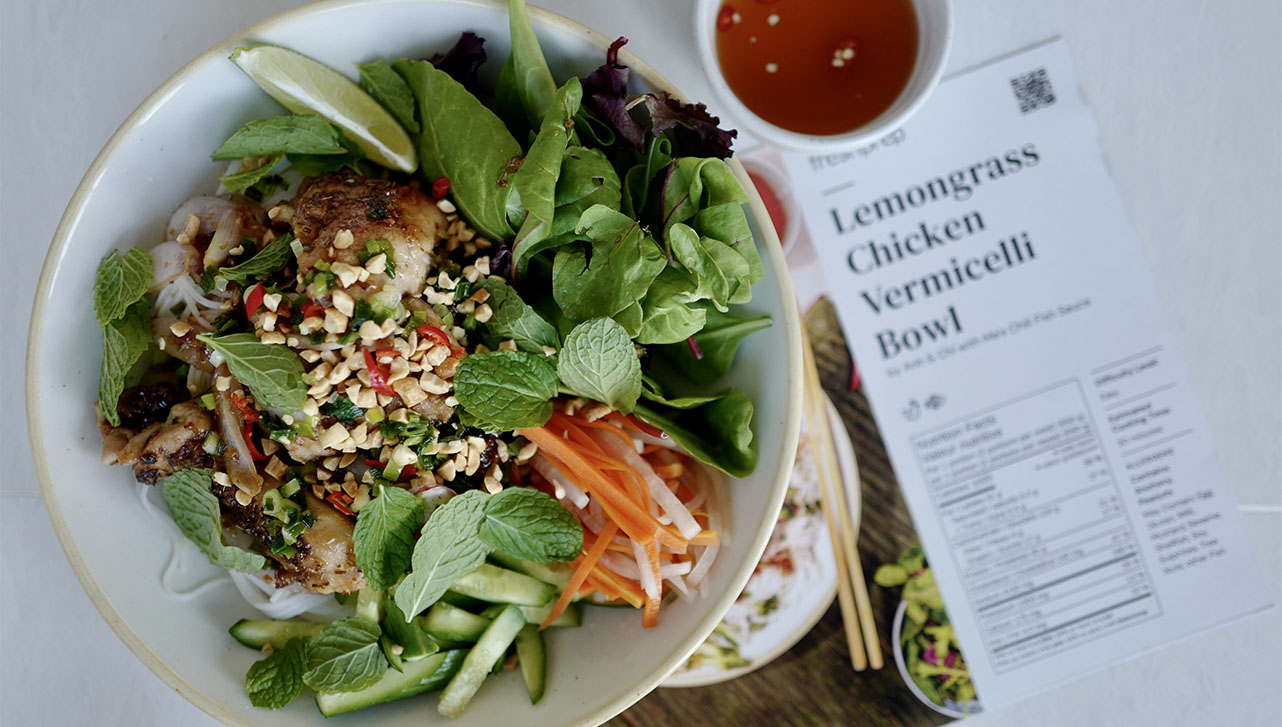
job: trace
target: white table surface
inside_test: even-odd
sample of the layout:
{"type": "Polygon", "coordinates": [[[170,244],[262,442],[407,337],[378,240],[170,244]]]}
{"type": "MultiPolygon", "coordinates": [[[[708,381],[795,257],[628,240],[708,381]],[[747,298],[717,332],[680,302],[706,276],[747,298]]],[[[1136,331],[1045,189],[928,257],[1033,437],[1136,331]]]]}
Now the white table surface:
{"type": "MultiPolygon", "coordinates": [[[[1281,603],[1282,543],[1282,330],[1279,313],[1282,252],[1278,201],[1282,200],[1282,6],[1275,0],[1126,0],[1034,1],[956,2],[956,40],[949,70],[959,70],[1057,34],[1067,38],[1089,104],[1100,122],[1103,147],[1182,344],[1224,464],[1276,599],[1281,603]]],[[[7,261],[0,293],[4,315],[0,409],[8,414],[0,425],[0,722],[7,726],[91,724],[188,725],[213,723],[148,672],[116,638],[80,589],[54,538],[33,473],[23,412],[24,339],[39,268],[63,208],[99,148],[137,103],[186,61],[240,27],[301,3],[291,0],[221,0],[187,4],[157,0],[3,0],[0,4],[0,141],[0,238],[7,261]]],[[[1282,632],[1277,609],[1129,661],[968,725],[1276,725],[1282,712],[1282,632]]],[[[627,35],[634,49],[693,98],[716,104],[695,58],[688,0],[543,0],[546,4],[610,35],[627,35]]]]}

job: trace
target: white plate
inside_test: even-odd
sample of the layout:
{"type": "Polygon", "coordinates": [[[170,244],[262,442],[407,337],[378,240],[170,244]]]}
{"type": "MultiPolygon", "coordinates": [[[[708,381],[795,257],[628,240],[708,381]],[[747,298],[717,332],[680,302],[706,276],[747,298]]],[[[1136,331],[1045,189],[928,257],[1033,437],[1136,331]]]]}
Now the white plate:
{"type": "MultiPolygon", "coordinates": [[[[695,687],[725,682],[748,674],[768,664],[783,654],[809,633],[828,610],[837,592],[837,573],[830,535],[821,510],[804,516],[817,531],[817,537],[810,551],[813,559],[808,566],[795,569],[789,587],[790,596],[783,605],[764,619],[765,625],[758,630],[738,635],[739,654],[750,663],[729,670],[705,666],[680,668],[662,683],[663,687],[695,687]]],[[[859,525],[861,509],[861,489],[854,449],[841,419],[831,401],[826,399],[828,418],[834,437],[842,478],[855,527],[859,525]]],[[[750,593],[758,576],[753,575],[744,591],[750,593]]],[[[809,446],[803,419],[802,447],[809,446]]],[[[738,602],[732,609],[748,606],[738,602]]],[[[802,461],[799,452],[798,465],[802,461]]]]}
{"type": "MultiPolygon", "coordinates": [[[[42,271],[30,329],[27,370],[28,423],[35,466],[53,526],[77,576],[105,620],[151,670],[197,706],[225,724],[287,726],[320,724],[321,716],[306,698],[276,712],[253,709],[243,691],[245,671],[256,655],[231,641],[225,630],[237,619],[255,614],[231,587],[203,589],[185,601],[165,596],[159,584],[169,556],[167,536],[140,507],[129,470],[100,464],[100,439],[92,414],[101,348],[89,300],[96,263],[109,248],[160,243],[168,217],[181,201],[214,189],[223,166],[209,162],[209,153],[244,122],[281,112],[227,57],[233,48],[255,41],[289,46],[354,76],[355,64],[378,58],[425,57],[449,47],[464,29],[486,37],[490,83],[509,49],[505,5],[485,0],[340,0],[297,9],[246,29],[197,58],[158,89],[124,122],[88,171],[62,219],[42,271]]],[[[801,405],[800,329],[785,266],[769,219],[740,164],[731,164],[752,199],[748,208],[767,271],[748,309],[772,315],[775,325],[748,339],[727,384],[750,393],[756,406],[755,428],[762,449],[756,473],[732,485],[728,506],[729,533],[720,559],[709,575],[707,599],[665,607],[657,629],[642,631],[639,613],[593,608],[582,628],[562,630],[549,640],[551,672],[544,702],[531,708],[518,674],[498,676],[454,725],[595,725],[607,720],[650,691],[706,637],[741,590],[766,543],[784,494],[795,451],[801,405]]],[[[586,73],[601,64],[610,39],[554,14],[532,10],[538,35],[556,77],[586,73]]],[[[345,720],[349,723],[416,726],[441,723],[431,696],[378,707],[345,720]]],[[[625,50],[622,57],[639,87],[671,87],[659,75],[625,50]]]]}

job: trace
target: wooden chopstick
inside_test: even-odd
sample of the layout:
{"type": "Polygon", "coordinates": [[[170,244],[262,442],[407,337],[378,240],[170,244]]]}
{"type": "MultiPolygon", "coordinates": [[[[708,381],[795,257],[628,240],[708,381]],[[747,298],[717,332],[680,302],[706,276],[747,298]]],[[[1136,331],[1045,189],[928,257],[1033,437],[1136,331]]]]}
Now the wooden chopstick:
{"type": "Polygon", "coordinates": [[[821,476],[821,492],[824,496],[824,505],[838,566],[839,596],[849,593],[850,609],[844,601],[842,609],[853,666],[857,672],[869,667],[880,670],[885,664],[856,543],[857,535],[846,496],[843,477],[836,454],[834,435],[829,423],[827,407],[808,337],[803,330],[802,340],[806,382],[805,388],[809,429],[818,448],[816,459],[821,476]]]}

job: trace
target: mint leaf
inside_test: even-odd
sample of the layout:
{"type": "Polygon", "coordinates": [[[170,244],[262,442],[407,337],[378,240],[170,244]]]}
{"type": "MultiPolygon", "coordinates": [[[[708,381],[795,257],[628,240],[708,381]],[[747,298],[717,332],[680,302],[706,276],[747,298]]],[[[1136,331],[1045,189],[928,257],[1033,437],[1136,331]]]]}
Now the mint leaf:
{"type": "Polygon", "coordinates": [[[272,156],[284,153],[291,154],[339,154],[347,151],[343,145],[341,132],[329,122],[319,115],[308,114],[304,115],[286,115],[251,121],[232,135],[210,157],[215,160],[233,160],[249,157],[272,156]]]}
{"type": "Polygon", "coordinates": [[[567,337],[558,357],[557,372],[562,382],[574,393],[606,404],[616,411],[630,413],[641,392],[641,368],[635,347],[629,335],[620,324],[609,318],[597,318],[577,325],[567,337]]]}
{"type": "Polygon", "coordinates": [[[153,282],[153,263],[150,254],[134,246],[122,256],[114,248],[102,258],[96,273],[93,288],[95,314],[99,325],[104,326],[121,317],[132,304],[141,299],[153,282]]]}
{"type": "Polygon", "coordinates": [[[359,146],[340,131],[340,136],[344,151],[338,154],[331,153],[325,154],[306,154],[292,153],[287,155],[287,161],[297,170],[307,177],[318,177],[347,168],[360,174],[359,162],[365,159],[365,154],[359,146]]]}
{"type": "Polygon", "coordinates": [[[246,675],[245,688],[251,703],[259,708],[280,709],[289,704],[301,691],[303,684],[302,677],[306,662],[307,639],[293,638],[285,646],[251,665],[246,675]]]}
{"type": "Polygon", "coordinates": [[[412,571],[396,589],[395,602],[407,619],[411,619],[423,610],[437,601],[455,581],[479,567],[485,560],[491,548],[479,537],[479,529],[485,517],[484,507],[488,496],[479,490],[471,490],[454,497],[434,512],[428,520],[415,546],[412,558],[412,571]]]}
{"type": "Polygon", "coordinates": [[[679,409],[656,403],[639,402],[635,412],[641,419],[660,429],[694,457],[736,478],[747,477],[755,468],[757,453],[753,445],[753,433],[751,429],[753,406],[749,397],[741,392],[731,391],[713,401],[706,404],[679,409]]]}
{"type": "Polygon", "coordinates": [[[103,356],[100,369],[99,392],[99,407],[106,419],[114,426],[119,426],[121,422],[117,409],[119,400],[130,372],[151,347],[150,305],[144,300],[138,300],[127,309],[123,316],[109,323],[102,329],[103,339],[103,356]]]}
{"type": "Polygon", "coordinates": [[[643,231],[638,222],[615,210],[602,205],[596,205],[583,212],[576,231],[589,241],[590,252],[578,243],[559,248],[554,259],[552,282],[553,296],[568,318],[580,321],[603,316],[615,316],[641,299],[652,282],[667,265],[667,258],[662,249],[643,231]]]}
{"type": "Polygon", "coordinates": [[[685,342],[658,347],[660,352],[678,372],[697,384],[706,384],[726,374],[732,366],[740,343],[747,335],[771,326],[768,315],[747,319],[740,318],[732,314],[719,312],[713,308],[706,308],[706,326],[693,336],[703,356],[697,360],[685,342]]]}
{"type": "Polygon", "coordinates": [[[274,239],[250,259],[234,266],[220,268],[217,273],[220,277],[237,282],[243,285],[251,279],[264,279],[278,272],[285,267],[293,256],[291,245],[294,239],[292,233],[287,233],[274,239]]]}
{"type": "Polygon", "coordinates": [[[211,349],[222,356],[236,379],[248,387],[257,401],[265,407],[279,409],[287,413],[299,412],[305,402],[307,387],[303,380],[303,364],[297,354],[283,345],[262,343],[253,333],[240,333],[218,337],[203,333],[197,337],[211,349]]]}
{"type": "Polygon", "coordinates": [[[489,332],[498,340],[513,340],[519,350],[542,355],[544,346],[557,347],[559,341],[556,328],[522,300],[517,292],[500,280],[488,279],[481,284],[482,288],[489,292],[490,297],[487,301],[493,312],[491,318],[484,324],[489,332]]]}
{"type": "Polygon", "coordinates": [[[495,550],[516,558],[542,563],[572,560],[581,553],[583,544],[582,527],[574,516],[549,495],[534,489],[512,486],[492,496],[485,502],[485,518],[480,527],[480,538],[495,550]]]}
{"type": "Polygon", "coordinates": [[[311,639],[307,649],[306,669],[302,677],[303,682],[316,691],[327,693],[358,691],[378,681],[388,669],[388,664],[379,644],[381,631],[377,623],[362,616],[349,616],[331,624],[311,639]]]}
{"type": "Polygon", "coordinates": [[[189,539],[205,553],[213,564],[227,570],[250,573],[262,569],[266,562],[263,556],[225,545],[222,541],[222,521],[218,499],[211,491],[212,471],[207,468],[189,468],[172,473],[163,480],[163,494],[175,522],[189,539]]]}
{"type": "Polygon", "coordinates": [[[281,153],[273,156],[260,166],[251,170],[238,172],[220,177],[220,183],[229,190],[241,190],[251,187],[272,174],[272,170],[285,158],[285,154],[281,153]]]}
{"type": "Polygon", "coordinates": [[[465,357],[458,365],[454,378],[455,395],[464,409],[475,418],[478,426],[493,433],[543,425],[553,413],[551,399],[557,395],[557,371],[544,355],[518,351],[498,350],[465,357]]]}
{"type": "Polygon", "coordinates": [[[413,94],[405,80],[384,61],[377,60],[359,66],[360,86],[385,108],[410,133],[417,134],[420,129],[415,113],[415,100],[413,94]]]}
{"type": "Polygon", "coordinates": [[[415,536],[424,519],[424,504],[418,497],[399,487],[384,485],[380,494],[359,511],[353,537],[356,562],[371,587],[377,590],[384,590],[393,586],[410,565],[415,536]]]}

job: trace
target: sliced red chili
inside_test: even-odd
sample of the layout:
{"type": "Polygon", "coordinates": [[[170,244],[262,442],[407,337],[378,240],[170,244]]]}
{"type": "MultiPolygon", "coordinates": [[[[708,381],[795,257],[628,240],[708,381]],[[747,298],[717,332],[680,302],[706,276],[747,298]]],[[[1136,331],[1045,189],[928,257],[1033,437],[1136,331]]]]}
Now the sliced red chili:
{"type": "Polygon", "coordinates": [[[412,478],[419,472],[415,465],[409,464],[411,465],[405,465],[402,469],[398,479],[412,478]]]}
{"type": "Polygon", "coordinates": [[[352,501],[351,497],[342,492],[331,492],[325,499],[340,512],[349,516],[355,516],[348,506],[352,501]]]}
{"type": "Polygon", "coordinates": [[[262,461],[268,457],[258,450],[253,441],[253,427],[252,423],[246,422],[244,426],[243,437],[252,459],[255,461],[262,461]]]}
{"type": "Polygon", "coordinates": [[[376,362],[374,356],[369,349],[363,349],[363,355],[366,365],[371,387],[377,392],[389,395],[396,395],[396,392],[388,385],[385,374],[381,371],[376,362]]]}
{"type": "Polygon", "coordinates": [[[448,177],[440,177],[433,181],[431,189],[432,198],[437,201],[444,199],[450,188],[450,181],[448,177]]]}
{"type": "Polygon", "coordinates": [[[380,460],[374,459],[366,459],[364,462],[366,466],[376,468],[382,468],[383,464],[380,460]]]}
{"type": "Polygon", "coordinates": [[[259,413],[240,392],[233,392],[231,395],[231,400],[234,406],[239,412],[246,423],[250,424],[259,421],[260,417],[259,413]]]}
{"type": "Polygon", "coordinates": [[[252,317],[258,309],[262,306],[265,295],[265,288],[262,283],[258,283],[254,287],[250,289],[245,298],[245,307],[247,316],[252,317]]]}
{"type": "Polygon", "coordinates": [[[317,317],[324,317],[325,313],[323,307],[311,300],[308,300],[300,305],[300,311],[304,318],[317,317]]]}
{"type": "Polygon", "coordinates": [[[421,324],[417,328],[418,335],[422,338],[430,338],[440,344],[449,348],[453,357],[458,358],[463,352],[463,348],[455,346],[444,330],[436,326],[429,324],[421,324]]]}

